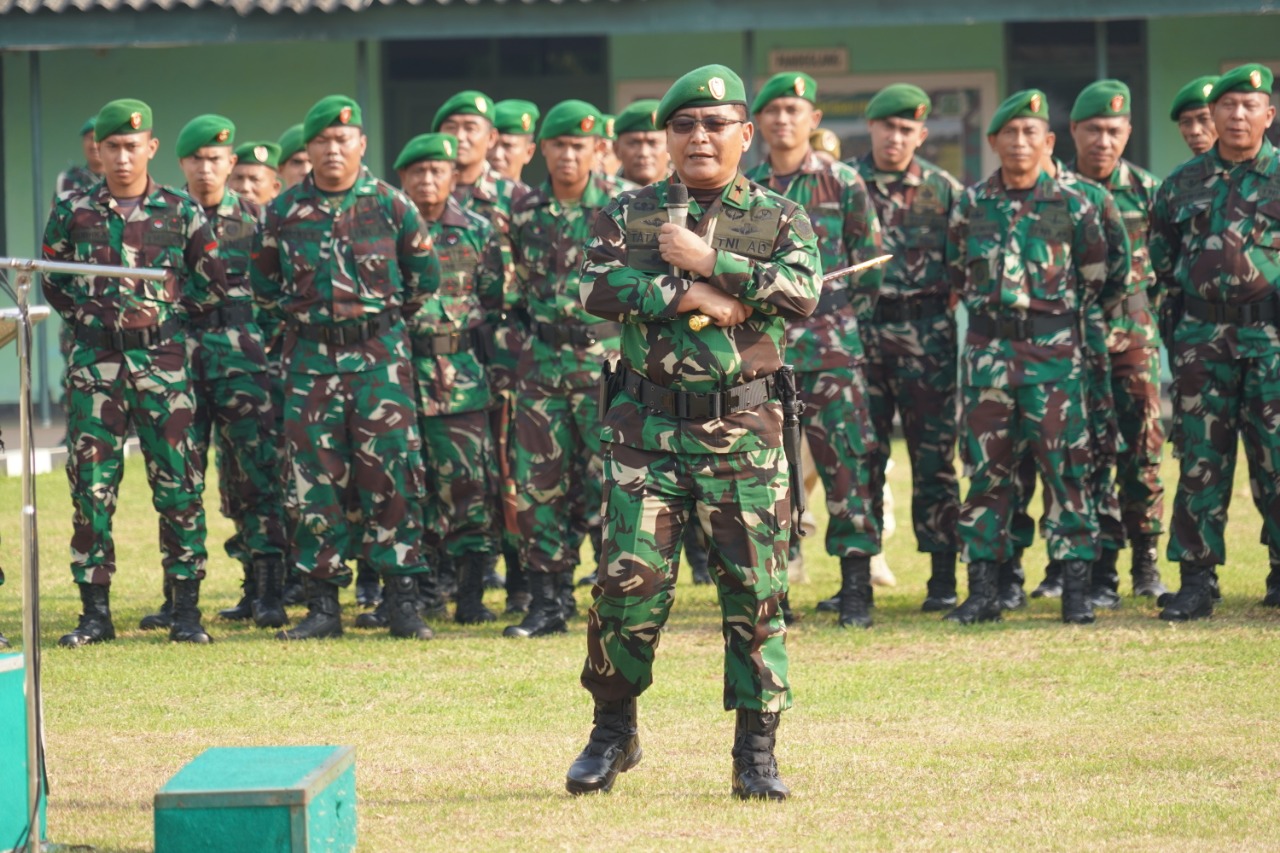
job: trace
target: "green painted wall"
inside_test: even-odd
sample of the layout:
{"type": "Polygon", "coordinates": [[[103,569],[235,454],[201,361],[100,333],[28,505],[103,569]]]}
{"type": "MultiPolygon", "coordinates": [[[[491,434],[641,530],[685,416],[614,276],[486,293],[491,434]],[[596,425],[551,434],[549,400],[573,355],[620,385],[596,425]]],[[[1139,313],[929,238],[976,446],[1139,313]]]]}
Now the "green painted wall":
{"type": "Polygon", "coordinates": [[[1220,73],[1224,62],[1233,65],[1251,61],[1280,61],[1280,14],[1250,16],[1225,16],[1155,19],[1148,23],[1148,55],[1151,91],[1150,115],[1152,168],[1158,175],[1165,175],[1189,157],[1189,153],[1168,113],[1169,106],[1178,89],[1197,76],[1220,73]]]}

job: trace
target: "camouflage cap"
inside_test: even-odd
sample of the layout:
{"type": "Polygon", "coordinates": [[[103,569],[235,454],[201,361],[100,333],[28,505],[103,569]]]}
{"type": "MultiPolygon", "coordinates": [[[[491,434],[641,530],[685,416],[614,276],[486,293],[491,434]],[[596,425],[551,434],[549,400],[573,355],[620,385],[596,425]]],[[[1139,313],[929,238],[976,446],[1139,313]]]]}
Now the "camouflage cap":
{"type": "Polygon", "coordinates": [[[153,126],[152,111],[146,103],[135,99],[120,99],[111,101],[102,107],[94,120],[95,141],[100,142],[110,136],[120,134],[126,135],[151,130],[153,126]]]}
{"type": "Polygon", "coordinates": [[[596,107],[582,100],[571,99],[560,102],[550,109],[544,119],[537,135],[538,140],[548,139],[563,136],[601,136],[603,128],[603,116],[596,107]]]}
{"type": "Polygon", "coordinates": [[[1215,84],[1208,97],[1210,103],[1217,101],[1221,96],[1231,92],[1262,92],[1271,95],[1274,76],[1272,71],[1265,66],[1257,63],[1251,63],[1236,67],[1224,73],[1215,84]]]}
{"type": "Polygon", "coordinates": [[[82,125],[78,135],[82,137],[86,134],[93,132],[95,127],[96,115],[88,118],[82,125]]]}
{"type": "Polygon", "coordinates": [[[750,111],[753,115],[759,113],[770,102],[776,99],[786,97],[797,97],[816,104],[816,83],[810,75],[796,72],[782,72],[771,77],[763,86],[751,104],[750,111]]]}
{"type": "Polygon", "coordinates": [[[399,171],[417,162],[426,160],[456,162],[458,145],[458,140],[454,135],[441,133],[429,133],[413,137],[403,148],[394,163],[393,169],[399,171]]]}
{"type": "Polygon", "coordinates": [[[283,132],[278,141],[280,149],[279,160],[283,164],[305,148],[304,125],[300,123],[290,127],[283,132]]]}
{"type": "Polygon", "coordinates": [[[747,105],[744,83],[736,73],[724,65],[712,64],[692,70],[675,81],[661,100],[655,116],[655,122],[660,127],[664,127],[673,114],[683,108],[728,104],[747,105]]]}
{"type": "Polygon", "coordinates": [[[495,105],[492,99],[482,92],[474,90],[464,90],[450,97],[436,112],[431,127],[432,132],[438,132],[443,123],[451,116],[460,115],[475,115],[483,117],[493,123],[495,115],[495,105]]]}
{"type": "Polygon", "coordinates": [[[234,144],[235,126],[228,118],[214,114],[205,114],[196,117],[187,123],[178,134],[176,145],[176,152],[179,159],[191,156],[202,147],[229,147],[234,144]]]}
{"type": "Polygon", "coordinates": [[[891,118],[898,118],[916,121],[922,121],[926,119],[932,107],[931,100],[925,91],[917,86],[905,83],[896,83],[885,87],[876,94],[867,105],[865,119],[872,120],[891,118]]]}
{"type": "Polygon", "coordinates": [[[239,164],[250,165],[263,165],[275,170],[279,168],[281,148],[277,143],[265,141],[252,141],[243,143],[235,148],[235,153],[239,164]]]}
{"type": "Polygon", "coordinates": [[[1188,109],[1194,109],[1207,107],[1209,103],[1209,96],[1219,79],[1218,75],[1205,75],[1194,79],[1182,87],[1175,95],[1171,105],[1170,116],[1171,120],[1178,121],[1182,112],[1188,109]]]}
{"type": "Polygon", "coordinates": [[[1072,123],[1100,117],[1105,118],[1131,115],[1131,96],[1129,87],[1118,79],[1105,79],[1089,84],[1079,93],[1068,118],[1072,123]]]}
{"type": "Polygon", "coordinates": [[[643,99],[634,102],[626,107],[617,115],[614,128],[618,136],[631,132],[650,132],[660,130],[655,120],[656,112],[659,102],[655,99],[643,99]]]}
{"type": "Polygon", "coordinates": [[[330,95],[317,102],[306,115],[303,125],[303,143],[308,143],[324,130],[334,125],[362,127],[362,112],[356,100],[344,95],[330,95]]]}
{"type": "Polygon", "coordinates": [[[987,135],[995,135],[1007,124],[1014,119],[1027,117],[1041,119],[1048,122],[1049,118],[1047,99],[1043,92],[1037,89],[1029,89],[1013,93],[999,105],[988,127],[987,135]]]}
{"type": "Polygon", "coordinates": [[[540,115],[539,109],[533,102],[517,99],[511,99],[498,102],[494,105],[494,124],[499,133],[515,135],[534,134],[540,115]]]}

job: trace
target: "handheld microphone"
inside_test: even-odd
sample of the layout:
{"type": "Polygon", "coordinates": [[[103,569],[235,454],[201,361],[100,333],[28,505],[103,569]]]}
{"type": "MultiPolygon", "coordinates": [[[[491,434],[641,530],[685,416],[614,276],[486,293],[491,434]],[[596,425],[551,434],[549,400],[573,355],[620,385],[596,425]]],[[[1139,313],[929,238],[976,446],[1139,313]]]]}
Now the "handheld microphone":
{"type": "MultiPolygon", "coordinates": [[[[668,187],[666,207],[669,221],[673,224],[687,229],[689,200],[688,190],[687,186],[681,183],[671,183],[668,187]]],[[[688,319],[689,328],[694,331],[698,331],[710,324],[710,318],[700,313],[693,313],[688,319]]],[[[675,276],[681,276],[681,271],[672,264],[671,274],[675,276]]]]}

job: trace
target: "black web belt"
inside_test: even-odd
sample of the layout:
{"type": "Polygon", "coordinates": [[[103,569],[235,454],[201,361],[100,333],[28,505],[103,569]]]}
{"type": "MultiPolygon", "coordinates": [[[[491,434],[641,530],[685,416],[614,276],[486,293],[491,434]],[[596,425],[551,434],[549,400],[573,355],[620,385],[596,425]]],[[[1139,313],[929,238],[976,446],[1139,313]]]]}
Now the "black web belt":
{"type": "Polygon", "coordinates": [[[158,325],[142,328],[122,330],[113,330],[77,325],[74,330],[74,337],[80,342],[93,347],[123,351],[128,350],[153,348],[168,342],[182,327],[182,323],[177,317],[171,317],[158,325]]]}
{"type": "Polygon", "coordinates": [[[238,301],[221,305],[205,313],[187,318],[189,327],[202,330],[227,328],[231,327],[242,326],[254,320],[254,313],[252,304],[242,301],[238,301]]]}
{"type": "Polygon", "coordinates": [[[841,289],[825,293],[821,295],[815,310],[815,314],[825,314],[834,312],[840,310],[851,303],[852,299],[848,289],[841,289]]]}
{"type": "Polygon", "coordinates": [[[1186,314],[1206,322],[1225,324],[1245,325],[1263,322],[1275,322],[1280,315],[1280,296],[1274,295],[1261,301],[1241,303],[1210,302],[1192,294],[1184,294],[1184,309],[1186,314]]]}
{"type": "Polygon", "coordinates": [[[1075,315],[1053,315],[1041,314],[1028,316],[1008,315],[995,316],[990,314],[974,313],[969,316],[969,329],[985,337],[1012,340],[1027,340],[1056,333],[1064,329],[1073,328],[1076,322],[1075,315]]]}
{"type": "Polygon", "coordinates": [[[758,407],[774,397],[775,379],[770,375],[721,391],[701,393],[676,390],[654,383],[628,367],[623,377],[623,388],[643,406],[655,412],[683,419],[712,419],[758,407]]]}
{"type": "Polygon", "coordinates": [[[1124,298],[1106,307],[1105,314],[1110,319],[1118,319],[1126,316],[1135,315],[1149,308],[1149,298],[1144,290],[1124,298]]]}
{"type": "Polygon", "coordinates": [[[602,338],[613,337],[621,332],[621,325],[617,323],[580,324],[555,324],[532,321],[532,331],[537,338],[550,346],[557,347],[568,345],[583,347],[590,346],[602,338]]]}
{"type": "Polygon", "coordinates": [[[368,321],[332,326],[291,322],[290,327],[299,339],[339,346],[344,346],[363,342],[386,333],[398,322],[398,311],[392,312],[383,311],[368,321]]]}
{"type": "Polygon", "coordinates": [[[886,300],[882,296],[877,302],[872,320],[876,323],[897,323],[929,319],[947,313],[949,306],[948,297],[933,295],[929,296],[910,297],[886,300]]]}

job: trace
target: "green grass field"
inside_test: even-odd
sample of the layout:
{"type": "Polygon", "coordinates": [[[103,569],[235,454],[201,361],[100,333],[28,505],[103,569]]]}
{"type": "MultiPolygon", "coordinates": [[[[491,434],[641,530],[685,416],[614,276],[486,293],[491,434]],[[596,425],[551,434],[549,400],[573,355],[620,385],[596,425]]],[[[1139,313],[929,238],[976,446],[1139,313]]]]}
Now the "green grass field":
{"type": "MultiPolygon", "coordinates": [[[[732,716],[720,710],[722,644],[713,592],[682,579],[677,606],[659,653],[655,686],[639,700],[644,761],[607,796],[573,799],[563,791],[563,776],[590,729],[590,698],[576,683],[584,652],[582,619],[563,637],[523,642],[500,637],[505,621],[476,629],[438,623],[436,640],[422,645],[350,628],[345,639],[285,646],[259,630],[205,618],[216,644],[182,648],[134,626],[160,600],[156,526],[139,459],[130,462],[116,524],[120,568],[112,593],[119,641],[70,652],[56,647],[56,638],[74,625],[80,604],[66,567],[71,512],[63,474],[39,477],[45,698],[50,786],[49,839],[103,850],[138,851],[152,848],[152,796],[187,760],[214,745],[354,744],[362,851],[733,848],[1124,849],[1274,849],[1280,846],[1280,737],[1269,728],[1280,716],[1280,614],[1258,606],[1268,563],[1243,472],[1236,483],[1229,536],[1231,563],[1221,571],[1225,601],[1211,621],[1173,626],[1158,621],[1154,605],[1126,598],[1124,608],[1083,629],[1060,624],[1057,602],[1038,601],[1001,624],[959,628],[918,612],[928,565],[910,537],[907,465],[893,470],[899,530],[886,549],[900,585],[878,591],[875,628],[843,632],[812,606],[837,588],[838,567],[816,536],[805,543],[811,582],[793,589],[793,604],[805,615],[788,636],[797,705],[782,720],[778,760],[795,796],[785,804],[743,804],[728,797],[732,716]]],[[[0,630],[16,641],[19,631],[18,479],[0,480],[0,534],[9,582],[0,592],[0,630]]],[[[239,572],[216,547],[203,606],[207,615],[234,602],[239,572]]],[[[1038,547],[1026,559],[1031,586],[1042,577],[1044,554],[1038,547]]],[[[215,511],[210,519],[211,541],[221,542],[230,527],[215,511]]],[[[1128,554],[1122,557],[1122,592],[1128,594],[1128,554]]],[[[347,625],[356,612],[348,591],[347,625]]]]}

